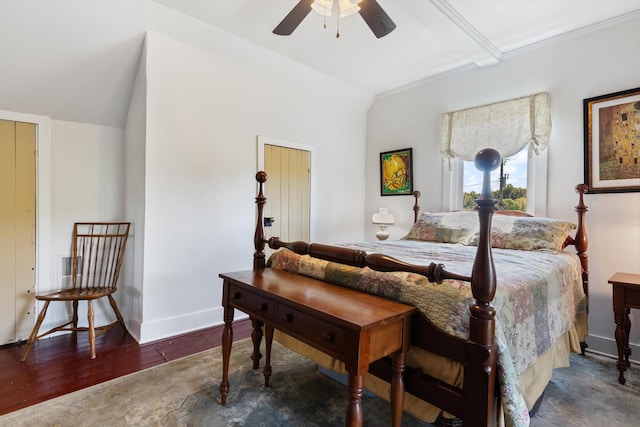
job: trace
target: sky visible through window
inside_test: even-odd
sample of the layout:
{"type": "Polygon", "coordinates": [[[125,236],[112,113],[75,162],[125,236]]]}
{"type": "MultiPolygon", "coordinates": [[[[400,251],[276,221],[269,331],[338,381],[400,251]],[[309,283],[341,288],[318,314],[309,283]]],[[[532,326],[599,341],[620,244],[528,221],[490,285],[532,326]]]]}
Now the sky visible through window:
{"type": "MultiPolygon", "coordinates": [[[[527,188],[527,166],[528,146],[526,146],[520,152],[508,158],[504,166],[504,173],[509,175],[505,183],[518,188],[527,188]]],[[[473,162],[464,162],[464,185],[463,192],[469,192],[474,191],[480,194],[482,185],[482,172],[476,168],[473,162]]],[[[500,170],[498,168],[491,173],[491,187],[492,191],[499,190],[499,176],[500,170]]]]}

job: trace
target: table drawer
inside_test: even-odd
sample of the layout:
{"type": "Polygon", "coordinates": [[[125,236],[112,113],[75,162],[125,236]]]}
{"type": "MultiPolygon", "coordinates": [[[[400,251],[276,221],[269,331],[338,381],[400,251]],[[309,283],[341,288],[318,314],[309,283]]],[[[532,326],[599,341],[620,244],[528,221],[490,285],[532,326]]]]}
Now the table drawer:
{"type": "Polygon", "coordinates": [[[275,310],[276,303],[266,298],[245,289],[242,289],[234,285],[229,285],[229,303],[241,310],[246,309],[251,314],[257,315],[269,320],[273,320],[273,314],[275,310]]]}
{"type": "Polygon", "coordinates": [[[327,353],[343,361],[344,359],[347,332],[341,328],[331,323],[319,319],[313,316],[297,310],[284,304],[279,304],[276,310],[275,323],[280,326],[283,330],[292,332],[311,341],[318,349],[327,353]]]}

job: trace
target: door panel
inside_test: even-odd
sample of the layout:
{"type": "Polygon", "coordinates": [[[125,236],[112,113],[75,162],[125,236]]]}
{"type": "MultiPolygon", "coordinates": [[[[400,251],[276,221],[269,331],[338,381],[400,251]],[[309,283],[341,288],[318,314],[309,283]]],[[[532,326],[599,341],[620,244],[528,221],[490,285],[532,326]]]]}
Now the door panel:
{"type": "Polygon", "coordinates": [[[265,194],[267,201],[265,208],[265,217],[272,217],[276,220],[271,227],[265,227],[265,233],[267,237],[276,236],[285,241],[309,241],[310,237],[310,151],[265,144],[264,148],[265,156],[265,170],[268,176],[265,186],[265,194]]]}
{"type": "Polygon", "coordinates": [[[33,124],[0,120],[0,340],[0,345],[25,339],[31,331],[34,322],[35,258],[35,144],[36,126],[33,124]]]}

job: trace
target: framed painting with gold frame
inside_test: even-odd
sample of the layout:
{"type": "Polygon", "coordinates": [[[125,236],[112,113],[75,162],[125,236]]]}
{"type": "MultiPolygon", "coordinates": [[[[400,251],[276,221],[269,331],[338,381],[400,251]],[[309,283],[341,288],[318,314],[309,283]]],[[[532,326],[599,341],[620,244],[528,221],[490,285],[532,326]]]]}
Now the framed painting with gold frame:
{"type": "Polygon", "coordinates": [[[607,193],[640,191],[640,87],[583,100],[584,124],[584,179],[589,188],[588,193],[607,193]]]}
{"type": "Polygon", "coordinates": [[[406,148],[404,149],[384,152],[380,153],[380,169],[381,191],[381,196],[400,195],[411,195],[413,192],[413,187],[412,148],[406,148]]]}

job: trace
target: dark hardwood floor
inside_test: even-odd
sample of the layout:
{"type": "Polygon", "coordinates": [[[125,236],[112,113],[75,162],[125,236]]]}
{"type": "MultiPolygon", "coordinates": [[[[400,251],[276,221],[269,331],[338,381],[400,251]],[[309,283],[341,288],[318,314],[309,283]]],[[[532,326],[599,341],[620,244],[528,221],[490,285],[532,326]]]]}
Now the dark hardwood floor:
{"type": "MultiPolygon", "coordinates": [[[[10,412],[68,393],[202,351],[220,346],[222,333],[222,325],[141,345],[117,326],[96,340],[97,358],[90,360],[87,333],[68,334],[40,340],[34,344],[25,363],[19,362],[26,343],[8,345],[0,347],[0,415],[10,412]]],[[[234,340],[250,337],[251,332],[251,322],[246,320],[233,323],[234,340]]]]}

